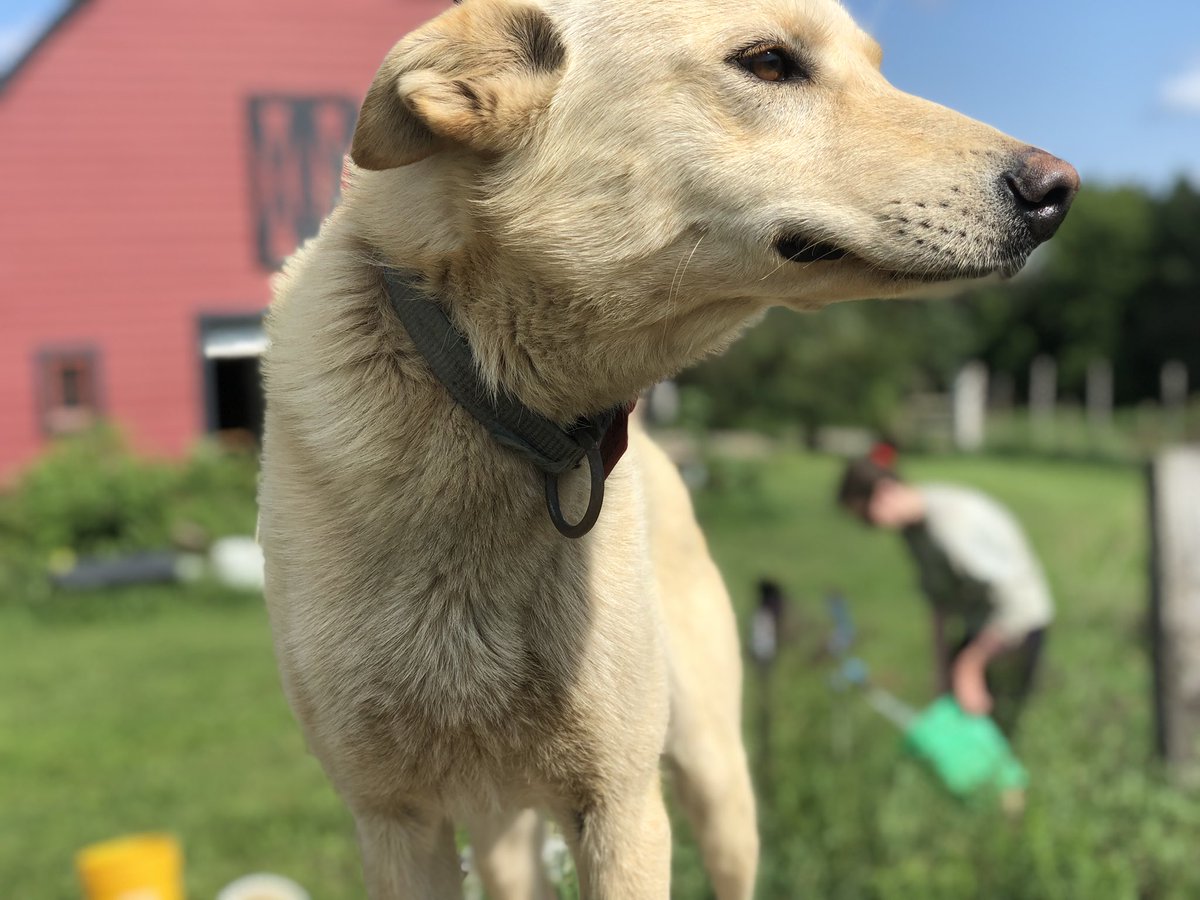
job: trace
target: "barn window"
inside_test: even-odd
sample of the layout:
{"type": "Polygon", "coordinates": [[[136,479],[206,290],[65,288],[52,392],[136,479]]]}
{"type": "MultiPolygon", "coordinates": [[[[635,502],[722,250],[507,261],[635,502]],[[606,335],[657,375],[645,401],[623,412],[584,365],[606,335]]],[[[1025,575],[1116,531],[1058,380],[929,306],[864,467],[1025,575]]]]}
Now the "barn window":
{"type": "Polygon", "coordinates": [[[97,421],[101,413],[101,393],[97,350],[90,348],[74,349],[47,349],[38,354],[36,363],[40,413],[43,431],[50,435],[70,434],[87,428],[97,421]]]}
{"type": "Polygon", "coordinates": [[[316,97],[309,96],[259,95],[248,99],[250,181],[258,260],[266,267],[274,270],[302,241],[316,233],[323,218],[331,211],[338,198],[343,159],[350,142],[358,110],[352,98],[338,96],[316,97]]]}

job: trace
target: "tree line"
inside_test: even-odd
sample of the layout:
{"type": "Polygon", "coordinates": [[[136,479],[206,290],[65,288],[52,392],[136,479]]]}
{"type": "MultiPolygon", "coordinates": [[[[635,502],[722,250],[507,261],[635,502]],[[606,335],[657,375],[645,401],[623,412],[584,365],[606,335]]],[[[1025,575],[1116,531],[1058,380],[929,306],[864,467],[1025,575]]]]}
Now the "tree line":
{"type": "Polygon", "coordinates": [[[1060,397],[1082,400],[1088,365],[1102,358],[1112,362],[1116,403],[1124,406],[1158,398],[1162,364],[1174,359],[1186,364],[1193,386],[1200,382],[1200,190],[1184,179],[1160,194],[1129,186],[1084,188],[1058,236],[1035,254],[1025,272],[1012,281],[985,284],[949,299],[862,302],[834,306],[818,313],[798,314],[777,309],[725,354],[691,370],[679,379],[705,422],[717,426],[776,427],[784,423],[813,427],[828,424],[865,425],[884,428],[913,392],[946,390],[960,367],[972,358],[984,361],[991,372],[1006,375],[1019,402],[1027,396],[1030,363],[1041,354],[1057,360],[1060,397]]]}

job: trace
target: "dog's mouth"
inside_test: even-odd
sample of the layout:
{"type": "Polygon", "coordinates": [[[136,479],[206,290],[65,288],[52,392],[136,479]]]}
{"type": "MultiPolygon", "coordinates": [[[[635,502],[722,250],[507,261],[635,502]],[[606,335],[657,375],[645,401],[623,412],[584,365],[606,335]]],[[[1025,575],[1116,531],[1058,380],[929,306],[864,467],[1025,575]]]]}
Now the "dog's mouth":
{"type": "Polygon", "coordinates": [[[788,262],[806,265],[838,261],[856,263],[871,270],[882,278],[891,281],[905,281],[917,283],[931,283],[980,278],[998,274],[1004,278],[1012,277],[1023,267],[1028,253],[1015,254],[990,266],[973,265],[961,263],[903,266],[875,261],[830,241],[817,240],[805,234],[785,234],[777,239],[774,245],[775,252],[788,262]]]}
{"type": "Polygon", "coordinates": [[[850,251],[831,243],[817,240],[802,235],[795,234],[781,236],[775,243],[775,251],[789,262],[802,263],[812,263],[845,259],[852,255],[850,251]]]}

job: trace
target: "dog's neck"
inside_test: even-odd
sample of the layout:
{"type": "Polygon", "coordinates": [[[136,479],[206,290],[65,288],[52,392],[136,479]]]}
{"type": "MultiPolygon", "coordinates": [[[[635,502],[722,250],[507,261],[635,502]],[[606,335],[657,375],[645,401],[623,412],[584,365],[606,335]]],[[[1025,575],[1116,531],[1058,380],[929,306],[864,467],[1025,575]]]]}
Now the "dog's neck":
{"type": "MultiPolygon", "coordinates": [[[[631,401],[642,390],[675,373],[732,337],[747,316],[735,303],[728,315],[714,315],[712,304],[702,311],[671,297],[669,287],[655,287],[651,280],[611,271],[603,284],[582,287],[552,277],[544,261],[501,245],[472,211],[472,203],[451,185],[470,176],[449,162],[443,160],[380,173],[359,173],[353,186],[357,229],[381,255],[383,263],[412,272],[424,280],[468,341],[487,385],[504,388],[530,408],[559,424],[631,401]],[[398,195],[406,198],[403,216],[387,206],[398,195]]],[[[695,239],[684,234],[681,245],[695,239]]]]}

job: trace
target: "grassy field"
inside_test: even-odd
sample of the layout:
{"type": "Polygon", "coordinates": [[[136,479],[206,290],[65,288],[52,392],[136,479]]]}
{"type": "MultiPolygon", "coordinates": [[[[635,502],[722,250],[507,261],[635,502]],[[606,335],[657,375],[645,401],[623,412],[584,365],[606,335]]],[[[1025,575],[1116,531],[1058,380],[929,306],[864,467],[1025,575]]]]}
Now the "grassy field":
{"type": "MultiPolygon", "coordinates": [[[[1029,811],[1020,825],[947,799],[900,750],[894,732],[856,697],[832,693],[819,651],[827,629],[822,596],[835,585],[849,597],[861,630],[860,651],[880,681],[916,704],[930,697],[926,618],[896,538],[867,531],[831,511],[835,462],[808,456],[782,456],[761,464],[716,465],[714,485],[696,499],[715,552],[743,614],[753,599],[754,581],[767,574],[783,583],[793,598],[785,643],[770,694],[771,746],[758,746],[759,683],[748,672],[746,721],[752,756],[767,765],[758,773],[764,846],[760,898],[1156,898],[1200,896],[1200,797],[1173,790],[1152,765],[1144,606],[1145,535],[1139,473],[1129,468],[975,459],[919,460],[910,469],[915,477],[972,483],[1000,497],[1020,515],[1044,557],[1059,603],[1061,617],[1050,637],[1042,687],[1024,723],[1018,750],[1034,777],[1029,811]]],[[[261,603],[202,587],[118,592],[31,606],[0,601],[0,897],[54,900],[77,897],[71,855],[88,842],[132,831],[169,829],[181,837],[187,856],[189,897],[210,898],[227,882],[248,871],[277,871],[299,880],[319,900],[362,897],[350,822],[304,748],[279,692],[261,603]]],[[[673,897],[708,897],[695,849],[682,826],[677,831],[673,897]]]]}
{"type": "MultiPolygon", "coordinates": [[[[927,619],[898,539],[828,514],[836,466],[825,460],[791,456],[759,468],[737,467],[725,473],[725,488],[698,498],[715,554],[741,606],[749,602],[752,582],[763,573],[777,577],[794,592],[793,643],[780,663],[772,693],[773,727],[769,779],[759,778],[766,852],[760,892],[763,897],[1123,898],[1200,896],[1200,869],[1191,862],[1200,843],[1200,796],[1184,796],[1158,781],[1151,758],[1150,678],[1146,640],[1145,535],[1141,477],[1137,469],[978,459],[916,461],[909,472],[916,479],[956,481],[981,487],[1004,501],[1020,516],[1046,563],[1060,613],[1049,639],[1041,687],[1022,725],[1018,748],[1033,777],[1030,807],[1021,827],[1013,827],[990,812],[965,808],[944,796],[913,764],[899,757],[893,733],[862,703],[830,692],[814,660],[826,625],[820,597],[834,585],[849,597],[862,632],[859,650],[881,682],[915,703],[931,696],[927,619]]],[[[758,684],[752,677],[747,690],[747,730],[753,742],[758,684]]]]}

